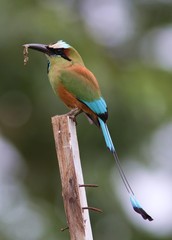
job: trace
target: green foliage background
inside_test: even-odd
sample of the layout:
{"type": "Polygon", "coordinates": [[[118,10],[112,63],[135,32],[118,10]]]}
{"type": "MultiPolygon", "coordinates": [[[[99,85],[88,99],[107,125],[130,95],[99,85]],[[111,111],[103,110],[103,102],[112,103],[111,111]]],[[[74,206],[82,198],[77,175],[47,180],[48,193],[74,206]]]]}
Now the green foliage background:
{"type": "MultiPolygon", "coordinates": [[[[22,165],[16,174],[17,182],[22,188],[25,195],[24,199],[15,193],[8,211],[4,213],[5,218],[0,218],[0,239],[7,240],[39,240],[69,239],[68,231],[61,233],[59,229],[66,226],[66,222],[61,194],[61,186],[57,163],[51,124],[51,117],[57,114],[64,114],[67,110],[63,104],[56,98],[49,84],[46,73],[47,63],[45,57],[38,53],[30,51],[28,64],[24,68],[23,63],[22,45],[30,42],[49,43],[62,39],[78,49],[84,60],[87,67],[96,75],[109,108],[109,119],[108,124],[119,155],[122,158],[135,154],[140,161],[144,161],[137,151],[141,143],[148,140],[151,135],[160,125],[169,121],[172,116],[172,96],[171,92],[172,86],[172,76],[171,71],[163,70],[156,66],[152,66],[141,60],[138,53],[138,47],[143,36],[153,28],[167,25],[171,23],[172,17],[171,13],[172,7],[170,3],[164,4],[160,0],[155,4],[147,4],[147,1],[128,1],[134,6],[139,18],[137,33],[134,37],[119,47],[106,47],[97,42],[92,36],[85,24],[80,9],[81,1],[44,1],[32,0],[28,1],[14,0],[0,0],[0,19],[1,33],[0,42],[1,64],[0,97],[0,129],[1,137],[7,141],[20,153],[22,165]],[[23,204],[31,210],[33,218],[29,210],[23,213],[22,208],[23,204]],[[165,114],[161,108],[161,98],[166,109],[165,114]],[[7,218],[11,212],[13,208],[13,218],[7,218]],[[35,221],[35,228],[32,226],[35,221]]],[[[110,239],[158,239],[154,235],[150,235],[132,224],[126,216],[112,189],[109,176],[114,165],[112,158],[106,148],[100,132],[95,126],[90,126],[84,116],[79,116],[77,129],[85,182],[99,184],[99,189],[87,191],[89,204],[104,210],[102,215],[91,213],[91,219],[94,236],[98,240],[110,239]]],[[[146,159],[144,164],[150,165],[146,159]]]]}

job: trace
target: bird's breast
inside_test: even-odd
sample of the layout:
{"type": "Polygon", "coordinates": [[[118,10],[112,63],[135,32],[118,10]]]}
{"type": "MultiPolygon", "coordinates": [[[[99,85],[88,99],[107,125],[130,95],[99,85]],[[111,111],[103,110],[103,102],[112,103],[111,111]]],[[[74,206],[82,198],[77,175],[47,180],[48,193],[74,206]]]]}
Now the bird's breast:
{"type": "Polygon", "coordinates": [[[62,101],[70,108],[76,108],[76,107],[80,108],[79,103],[79,102],[74,95],[73,95],[68,91],[67,90],[60,81],[59,81],[57,85],[57,93],[62,101]]]}

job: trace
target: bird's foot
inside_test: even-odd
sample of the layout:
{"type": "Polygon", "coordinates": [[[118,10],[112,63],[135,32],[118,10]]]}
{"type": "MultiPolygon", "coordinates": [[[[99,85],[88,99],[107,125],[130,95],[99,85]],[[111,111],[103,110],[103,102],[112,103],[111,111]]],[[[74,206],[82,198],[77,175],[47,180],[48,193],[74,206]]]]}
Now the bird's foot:
{"type": "Polygon", "coordinates": [[[75,123],[76,124],[77,124],[76,117],[78,115],[83,111],[77,108],[75,108],[73,109],[68,113],[67,112],[67,116],[69,116],[69,118],[73,120],[75,123]]]}
{"type": "Polygon", "coordinates": [[[77,108],[75,108],[73,109],[68,113],[66,114],[70,117],[74,117],[73,116],[75,117],[81,113],[83,111],[77,108]]]}

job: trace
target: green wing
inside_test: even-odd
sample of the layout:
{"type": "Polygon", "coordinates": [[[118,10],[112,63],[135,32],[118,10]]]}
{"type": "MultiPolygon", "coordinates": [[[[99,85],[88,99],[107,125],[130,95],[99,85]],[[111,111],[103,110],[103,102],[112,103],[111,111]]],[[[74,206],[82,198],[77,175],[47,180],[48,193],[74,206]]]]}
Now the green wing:
{"type": "Polygon", "coordinates": [[[90,102],[100,98],[102,96],[101,95],[97,81],[92,73],[84,67],[79,66],[79,67],[68,70],[62,70],[60,75],[59,78],[60,81],[66,89],[68,91],[74,95],[77,99],[90,102]]]}

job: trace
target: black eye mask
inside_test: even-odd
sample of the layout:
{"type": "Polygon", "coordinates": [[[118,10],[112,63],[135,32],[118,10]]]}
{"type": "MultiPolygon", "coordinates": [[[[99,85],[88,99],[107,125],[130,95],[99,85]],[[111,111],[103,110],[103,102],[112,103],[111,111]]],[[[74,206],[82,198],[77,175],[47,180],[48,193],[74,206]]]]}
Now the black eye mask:
{"type": "Polygon", "coordinates": [[[65,59],[69,61],[71,61],[71,60],[65,53],[64,48],[60,48],[56,49],[48,47],[48,48],[52,53],[52,55],[58,55],[65,59]]]}

